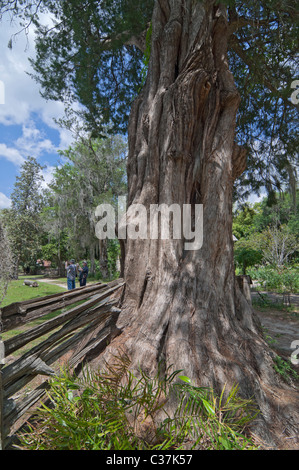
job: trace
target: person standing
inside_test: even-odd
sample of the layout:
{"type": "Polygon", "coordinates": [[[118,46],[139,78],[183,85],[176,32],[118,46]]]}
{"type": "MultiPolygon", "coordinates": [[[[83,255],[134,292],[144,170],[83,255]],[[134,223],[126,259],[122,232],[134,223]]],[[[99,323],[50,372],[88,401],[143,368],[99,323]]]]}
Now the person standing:
{"type": "Polygon", "coordinates": [[[66,265],[67,277],[67,286],[68,290],[76,289],[75,288],[75,281],[77,273],[77,268],[75,264],[75,260],[72,259],[69,264],[66,265]]]}
{"type": "Polygon", "coordinates": [[[79,277],[80,287],[85,286],[89,270],[88,269],[87,263],[85,260],[83,263],[83,267],[81,268],[80,266],[79,270],[80,272],[79,277]]]}

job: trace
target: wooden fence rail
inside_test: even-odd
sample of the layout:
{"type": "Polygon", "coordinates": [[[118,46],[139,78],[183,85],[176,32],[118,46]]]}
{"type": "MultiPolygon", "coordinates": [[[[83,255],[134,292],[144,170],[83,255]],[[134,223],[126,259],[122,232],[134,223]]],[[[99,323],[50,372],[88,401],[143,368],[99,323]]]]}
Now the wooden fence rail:
{"type": "Polygon", "coordinates": [[[36,404],[44,395],[48,386],[48,382],[44,381],[25,396],[21,393],[21,397],[18,401],[17,394],[38,375],[51,376],[55,374],[55,363],[68,353],[67,363],[70,368],[74,368],[94,354],[104,348],[109,341],[121,331],[116,328],[116,321],[120,312],[117,307],[119,290],[124,284],[122,278],[106,284],[99,283],[69,291],[40,298],[12,304],[0,309],[0,334],[4,333],[52,313],[53,317],[12,337],[0,342],[0,449],[6,449],[12,438],[10,434],[13,426],[17,426],[24,414],[36,404]],[[20,349],[33,341],[38,342],[30,350],[22,354],[20,349]],[[14,359],[11,355],[19,351],[18,357],[14,359]]]}

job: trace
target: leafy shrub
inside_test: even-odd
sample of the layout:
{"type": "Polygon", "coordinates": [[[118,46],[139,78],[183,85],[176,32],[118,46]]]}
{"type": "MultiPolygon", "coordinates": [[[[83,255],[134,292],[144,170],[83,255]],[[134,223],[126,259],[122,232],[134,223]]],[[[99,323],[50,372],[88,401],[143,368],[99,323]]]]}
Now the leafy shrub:
{"type": "Polygon", "coordinates": [[[269,267],[262,267],[258,269],[251,269],[248,273],[252,278],[256,280],[269,291],[274,291],[280,293],[288,292],[291,293],[299,293],[299,271],[297,267],[289,267],[283,266],[278,269],[276,269],[269,267]]]}
{"type": "Polygon", "coordinates": [[[74,377],[65,370],[61,376],[53,379],[48,394],[52,406],[43,405],[38,411],[38,420],[30,426],[30,430],[20,436],[21,447],[34,450],[150,450],[183,449],[187,441],[192,448],[219,449],[243,449],[254,448],[253,443],[242,434],[246,425],[257,415],[250,400],[242,400],[238,395],[238,387],[233,388],[224,400],[224,389],[220,397],[216,397],[212,390],[193,386],[188,378],[181,376],[178,383],[173,383],[179,372],[175,372],[161,379],[159,374],[152,379],[142,372],[139,380],[128,370],[129,362],[128,357],[123,357],[105,372],[87,372],[83,378],[74,377]],[[175,394],[178,404],[174,417],[167,415],[166,406],[169,396],[175,394]]]}
{"type": "Polygon", "coordinates": [[[299,375],[298,374],[292,366],[291,362],[290,361],[286,361],[279,356],[274,357],[274,368],[282,377],[287,383],[292,383],[293,379],[297,380],[299,379],[299,375]]]}

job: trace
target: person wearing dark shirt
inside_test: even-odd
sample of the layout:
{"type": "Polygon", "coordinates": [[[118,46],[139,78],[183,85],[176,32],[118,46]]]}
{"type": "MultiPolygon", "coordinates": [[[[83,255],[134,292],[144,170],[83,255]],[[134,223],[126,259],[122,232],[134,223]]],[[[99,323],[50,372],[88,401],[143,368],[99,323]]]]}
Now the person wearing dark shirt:
{"type": "Polygon", "coordinates": [[[79,276],[80,287],[85,286],[88,274],[88,268],[87,263],[85,260],[83,263],[83,267],[81,268],[79,268],[80,273],[79,276]]]}

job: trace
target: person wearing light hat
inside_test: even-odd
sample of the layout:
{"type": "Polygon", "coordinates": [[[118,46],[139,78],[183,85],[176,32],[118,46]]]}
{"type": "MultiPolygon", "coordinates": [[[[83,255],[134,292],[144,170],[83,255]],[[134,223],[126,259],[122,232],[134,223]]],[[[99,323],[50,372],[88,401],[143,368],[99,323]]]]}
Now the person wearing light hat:
{"type": "Polygon", "coordinates": [[[67,284],[68,290],[76,289],[75,288],[75,280],[77,273],[77,268],[75,264],[75,260],[73,259],[72,259],[69,264],[66,265],[67,277],[67,284]]]}

